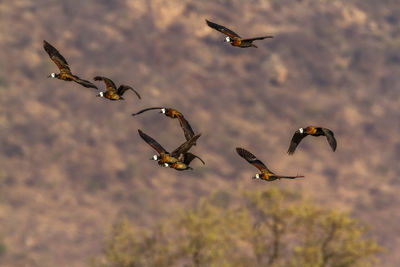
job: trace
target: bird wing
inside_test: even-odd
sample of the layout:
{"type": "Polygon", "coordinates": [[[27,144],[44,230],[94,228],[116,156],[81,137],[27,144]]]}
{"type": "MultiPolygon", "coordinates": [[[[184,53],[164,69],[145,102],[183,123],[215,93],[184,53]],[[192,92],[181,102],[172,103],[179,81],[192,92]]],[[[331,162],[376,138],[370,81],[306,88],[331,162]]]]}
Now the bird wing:
{"type": "Polygon", "coordinates": [[[228,36],[232,38],[239,37],[240,39],[240,36],[231,30],[221,25],[219,25],[210,21],[209,22],[206,18],[206,22],[208,26],[228,36]]]}
{"type": "Polygon", "coordinates": [[[200,133],[191,138],[174,150],[171,154],[173,157],[177,158],[182,154],[184,154],[188,152],[190,148],[194,145],[197,140],[201,135],[200,133]]]}
{"type": "Polygon", "coordinates": [[[168,153],[159,143],[149,136],[143,132],[139,129],[138,130],[139,134],[144,141],[148,144],[160,154],[162,153],[166,154],[168,153]]]}
{"type": "Polygon", "coordinates": [[[262,162],[255,156],[250,152],[242,148],[236,148],[237,153],[243,158],[251,164],[261,171],[265,170],[269,172],[269,173],[273,173],[266,167],[266,165],[262,162]]]}
{"type": "Polygon", "coordinates": [[[265,36],[261,37],[257,37],[245,39],[241,40],[244,42],[248,41],[250,42],[256,40],[262,40],[268,38],[273,38],[273,36],[265,36]]]}
{"type": "Polygon", "coordinates": [[[294,134],[291,140],[289,148],[287,152],[290,156],[291,155],[295,152],[296,148],[301,141],[307,134],[303,132],[304,133],[300,133],[300,132],[298,129],[294,134]]]}
{"type": "Polygon", "coordinates": [[[78,76],[72,75],[74,81],[83,86],[87,88],[91,88],[98,89],[96,85],[95,85],[89,81],[79,78],[78,76]]]}
{"type": "Polygon", "coordinates": [[[122,96],[127,90],[131,90],[136,94],[139,99],[141,99],[141,97],[137,91],[135,90],[130,86],[124,85],[120,85],[117,91],[118,93],[118,95],[122,96]]]}
{"type": "Polygon", "coordinates": [[[285,176],[277,175],[273,175],[269,177],[272,177],[270,178],[280,179],[284,178],[287,179],[291,179],[301,178],[305,177],[301,175],[293,176],[285,176]]]}
{"type": "Polygon", "coordinates": [[[334,152],[336,150],[337,144],[336,140],[334,136],[334,133],[330,130],[326,128],[321,128],[323,132],[326,137],[328,142],[334,152]]]}
{"type": "Polygon", "coordinates": [[[184,164],[188,165],[194,160],[192,159],[198,158],[203,164],[204,166],[205,164],[205,163],[201,158],[196,155],[193,154],[189,152],[184,154],[184,159],[183,163],[186,163],[184,164]]]}
{"type": "Polygon", "coordinates": [[[97,81],[104,81],[104,82],[106,86],[106,90],[108,91],[115,92],[116,94],[117,90],[116,85],[114,83],[111,79],[101,76],[98,76],[94,77],[94,80],[97,81]]]}
{"type": "Polygon", "coordinates": [[[51,59],[57,66],[60,70],[60,72],[70,72],[70,68],[65,58],[60,54],[58,50],[46,41],[44,39],[43,44],[43,46],[45,50],[48,54],[51,59]]]}
{"type": "Polygon", "coordinates": [[[140,112],[134,113],[133,112],[132,116],[135,116],[147,111],[152,110],[158,109],[162,109],[164,107],[150,107],[152,108],[148,108],[138,111],[140,112]]]}
{"type": "Polygon", "coordinates": [[[186,140],[187,140],[191,139],[194,135],[194,132],[188,121],[186,120],[182,114],[178,115],[177,116],[177,117],[179,121],[180,125],[183,130],[186,140]]]}

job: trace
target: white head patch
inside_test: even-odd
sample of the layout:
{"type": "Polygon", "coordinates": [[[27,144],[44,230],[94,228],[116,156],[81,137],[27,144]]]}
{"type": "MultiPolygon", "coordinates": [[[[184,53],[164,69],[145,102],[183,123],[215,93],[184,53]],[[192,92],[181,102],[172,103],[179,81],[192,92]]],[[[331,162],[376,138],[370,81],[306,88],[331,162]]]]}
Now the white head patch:
{"type": "Polygon", "coordinates": [[[299,128],[299,132],[302,133],[304,132],[304,129],[303,128],[299,128]]]}
{"type": "Polygon", "coordinates": [[[104,92],[99,92],[99,96],[102,97],[104,97],[104,92]]]}
{"type": "Polygon", "coordinates": [[[228,35],[225,39],[226,42],[230,42],[231,40],[229,36],[228,35]]]}
{"type": "Polygon", "coordinates": [[[57,77],[56,76],[56,74],[55,73],[51,73],[50,77],[51,76],[53,78],[57,77]]]}
{"type": "Polygon", "coordinates": [[[259,179],[260,177],[260,175],[258,173],[255,175],[256,179],[259,179]]]}
{"type": "Polygon", "coordinates": [[[153,160],[156,160],[154,161],[158,160],[158,156],[156,155],[155,155],[153,156],[153,160]]]}
{"type": "Polygon", "coordinates": [[[164,167],[169,167],[169,164],[168,163],[164,163],[164,167]]]}
{"type": "Polygon", "coordinates": [[[164,108],[162,108],[161,111],[164,115],[166,113],[166,109],[164,108]]]}

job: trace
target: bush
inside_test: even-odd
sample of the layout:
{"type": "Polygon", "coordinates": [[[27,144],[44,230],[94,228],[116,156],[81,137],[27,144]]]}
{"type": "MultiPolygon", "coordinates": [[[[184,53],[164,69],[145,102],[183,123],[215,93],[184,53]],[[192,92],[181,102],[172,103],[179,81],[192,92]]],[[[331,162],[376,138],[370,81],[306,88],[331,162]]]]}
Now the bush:
{"type": "Polygon", "coordinates": [[[131,226],[126,218],[121,219],[111,229],[106,239],[104,255],[100,258],[92,261],[92,266],[253,266],[365,266],[376,264],[376,254],[382,250],[374,241],[366,236],[366,227],[355,219],[351,218],[346,214],[318,207],[309,203],[296,194],[276,189],[269,189],[261,192],[246,192],[226,206],[215,200],[215,195],[201,201],[196,208],[177,212],[175,217],[164,220],[160,225],[149,230],[137,229],[131,226]]]}

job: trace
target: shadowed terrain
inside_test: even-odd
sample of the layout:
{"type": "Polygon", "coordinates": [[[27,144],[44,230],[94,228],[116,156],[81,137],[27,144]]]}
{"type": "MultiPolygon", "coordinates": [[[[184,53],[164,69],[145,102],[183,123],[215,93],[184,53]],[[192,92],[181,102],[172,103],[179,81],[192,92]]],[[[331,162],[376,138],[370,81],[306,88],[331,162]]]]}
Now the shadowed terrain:
{"type": "MultiPolygon", "coordinates": [[[[400,262],[400,216],[399,212],[400,133],[400,9],[397,1],[350,0],[326,1],[299,0],[205,1],[156,0],[152,1],[82,1],[18,0],[0,2],[0,223],[0,240],[6,251],[0,255],[1,266],[85,266],[87,259],[100,253],[105,232],[119,215],[126,215],[131,223],[138,226],[153,225],[176,209],[194,206],[199,198],[213,192],[266,187],[279,187],[303,193],[321,205],[347,212],[368,223],[379,244],[390,249],[380,257],[382,266],[398,266],[400,262]],[[178,122],[154,111],[133,117],[129,114],[151,106],[174,107],[183,113],[195,131],[203,133],[192,152],[203,158],[207,165],[194,161],[192,172],[180,172],[159,167],[148,159],[155,153],[137,134],[138,127],[152,136],[168,150],[173,150],[185,140],[178,122]],[[125,101],[114,102],[95,97],[96,92],[75,83],[45,78],[58,70],[41,46],[44,39],[56,47],[67,60],[73,72],[82,78],[92,81],[94,76],[106,76],[121,84],[130,85],[141,94],[142,101],[129,91],[124,95],[125,101]],[[235,154],[237,145],[252,151],[275,173],[306,175],[303,180],[267,182],[250,180],[257,170],[235,154]],[[337,151],[333,153],[324,137],[304,139],[292,157],[286,154],[292,135],[297,128],[316,125],[332,129],[338,142],[337,151]],[[258,48],[239,49],[223,42],[224,36],[206,25],[205,18],[224,25],[244,36],[273,35],[274,39],[257,41],[258,48]]],[[[103,91],[104,84],[93,81],[103,91]]]]}

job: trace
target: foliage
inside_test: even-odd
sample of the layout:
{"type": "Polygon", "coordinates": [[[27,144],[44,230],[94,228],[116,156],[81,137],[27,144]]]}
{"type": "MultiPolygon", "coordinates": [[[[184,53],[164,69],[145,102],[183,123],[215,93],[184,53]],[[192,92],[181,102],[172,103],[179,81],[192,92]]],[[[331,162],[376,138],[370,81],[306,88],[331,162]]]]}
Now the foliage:
{"type": "Polygon", "coordinates": [[[322,208],[309,203],[296,194],[276,189],[269,189],[261,192],[246,192],[234,201],[220,201],[221,197],[216,194],[207,199],[203,199],[196,207],[185,211],[180,211],[156,227],[151,228],[149,232],[131,227],[124,217],[112,227],[105,243],[104,257],[92,261],[92,266],[285,266],[367,266],[376,262],[375,255],[382,250],[371,238],[367,237],[367,229],[363,224],[343,213],[322,208]]]}

